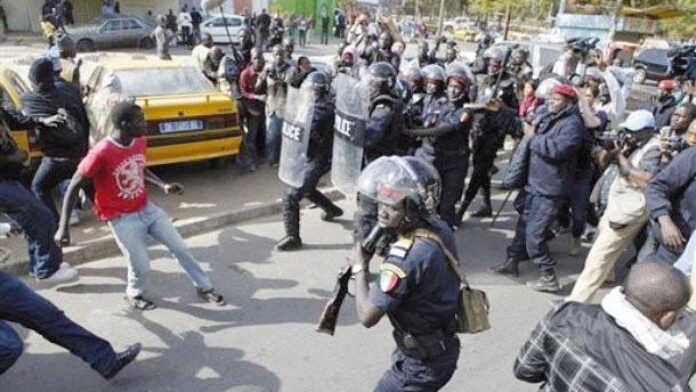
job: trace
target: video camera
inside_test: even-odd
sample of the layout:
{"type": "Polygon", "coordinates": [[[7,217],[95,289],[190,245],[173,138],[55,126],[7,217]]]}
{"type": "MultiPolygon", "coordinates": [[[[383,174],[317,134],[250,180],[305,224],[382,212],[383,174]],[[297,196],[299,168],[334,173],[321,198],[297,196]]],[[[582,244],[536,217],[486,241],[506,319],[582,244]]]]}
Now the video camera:
{"type": "Polygon", "coordinates": [[[587,38],[574,38],[567,41],[567,44],[570,45],[573,51],[581,54],[584,59],[587,56],[590,50],[595,49],[598,42],[599,42],[599,38],[595,37],[589,37],[587,38]]]}
{"type": "Polygon", "coordinates": [[[668,148],[671,153],[674,154],[678,153],[684,150],[690,146],[684,141],[682,137],[678,136],[670,136],[665,138],[666,143],[668,144],[668,148]]]}
{"type": "Polygon", "coordinates": [[[676,78],[681,81],[688,81],[686,80],[696,81],[696,45],[685,45],[673,48],[668,51],[667,56],[670,61],[668,73],[669,77],[676,78]]]}
{"type": "Polygon", "coordinates": [[[623,149],[625,145],[626,135],[624,131],[620,131],[616,132],[606,132],[600,135],[595,138],[595,144],[607,151],[615,149],[615,144],[618,144],[619,148],[623,149]]]}

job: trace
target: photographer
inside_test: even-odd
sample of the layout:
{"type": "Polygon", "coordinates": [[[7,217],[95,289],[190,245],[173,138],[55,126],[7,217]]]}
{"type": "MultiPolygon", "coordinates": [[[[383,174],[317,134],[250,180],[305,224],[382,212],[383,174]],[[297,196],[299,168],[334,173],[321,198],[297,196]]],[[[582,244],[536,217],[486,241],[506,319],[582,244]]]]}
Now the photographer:
{"type": "Polygon", "coordinates": [[[273,49],[273,54],[274,62],[265,67],[259,78],[262,88],[267,91],[266,112],[266,157],[271,167],[277,167],[279,158],[281,138],[281,134],[288,84],[290,83],[293,71],[291,65],[287,59],[285,49],[280,45],[276,45],[273,49]]]}
{"type": "MultiPolygon", "coordinates": [[[[684,249],[685,239],[690,237],[696,226],[696,180],[696,149],[690,148],[683,152],[652,181],[646,191],[646,195],[651,221],[656,222],[654,234],[659,243],[657,251],[653,257],[654,260],[667,263],[673,263],[680,255],[684,249]]],[[[685,139],[691,148],[696,145],[696,122],[692,122],[688,129],[685,139]]]]}
{"type": "Polygon", "coordinates": [[[678,106],[672,113],[670,117],[669,125],[660,130],[660,140],[661,162],[663,167],[667,165],[681,151],[689,147],[685,137],[687,131],[689,126],[696,116],[696,106],[690,103],[686,103],[678,106]]]}
{"type": "Polygon", "coordinates": [[[597,237],[588,255],[583,269],[567,301],[589,302],[613,270],[613,266],[624,250],[642,230],[648,219],[644,190],[651,179],[659,169],[660,163],[659,139],[655,134],[654,118],[649,111],[639,110],[630,114],[626,121],[619,126],[620,133],[615,138],[603,138],[599,141],[606,150],[600,156],[600,164],[605,165],[611,163],[617,165],[619,174],[610,187],[607,209],[600,221],[597,237]]]}

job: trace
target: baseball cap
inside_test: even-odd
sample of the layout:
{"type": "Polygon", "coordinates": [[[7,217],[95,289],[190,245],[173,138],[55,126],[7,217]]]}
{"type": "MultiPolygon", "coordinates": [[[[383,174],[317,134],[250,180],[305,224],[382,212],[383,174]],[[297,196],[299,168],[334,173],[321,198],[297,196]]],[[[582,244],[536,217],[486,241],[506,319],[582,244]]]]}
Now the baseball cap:
{"type": "Polygon", "coordinates": [[[645,110],[638,110],[629,114],[628,118],[621,124],[620,123],[619,128],[631,132],[636,132],[646,128],[650,128],[655,129],[656,126],[655,121],[653,114],[649,111],[645,110]]]}

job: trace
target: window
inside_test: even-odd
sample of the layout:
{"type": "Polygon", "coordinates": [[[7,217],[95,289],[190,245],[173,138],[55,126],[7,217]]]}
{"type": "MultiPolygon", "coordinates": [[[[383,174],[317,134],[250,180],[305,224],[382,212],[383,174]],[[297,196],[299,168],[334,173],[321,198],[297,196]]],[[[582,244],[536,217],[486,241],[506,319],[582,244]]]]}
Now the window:
{"type": "Polygon", "coordinates": [[[102,27],[102,32],[112,32],[122,30],[122,25],[121,20],[110,20],[104,24],[103,29],[102,27]]]}
{"type": "Polygon", "coordinates": [[[228,27],[234,27],[239,26],[243,23],[242,22],[239,18],[225,17],[223,21],[223,17],[219,17],[210,22],[210,26],[213,27],[223,27],[224,29],[225,24],[225,20],[226,22],[228,27]]]}
{"type": "Polygon", "coordinates": [[[123,20],[123,29],[126,30],[138,30],[142,28],[142,27],[136,20],[132,19],[125,19],[127,20],[123,20]]]}

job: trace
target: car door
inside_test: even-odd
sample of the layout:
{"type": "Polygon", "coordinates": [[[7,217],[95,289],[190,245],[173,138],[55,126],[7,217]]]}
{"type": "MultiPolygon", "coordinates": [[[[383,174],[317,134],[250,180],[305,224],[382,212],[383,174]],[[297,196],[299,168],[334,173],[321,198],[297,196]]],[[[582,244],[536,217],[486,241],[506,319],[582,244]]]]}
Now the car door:
{"type": "Polygon", "coordinates": [[[121,19],[109,19],[100,27],[99,31],[99,35],[97,38],[97,42],[100,48],[112,48],[117,47],[120,39],[122,39],[123,28],[121,19]]]}
{"type": "Polygon", "coordinates": [[[123,45],[127,47],[137,47],[141,38],[145,35],[143,27],[137,20],[132,18],[122,19],[123,35],[123,45]]]}

